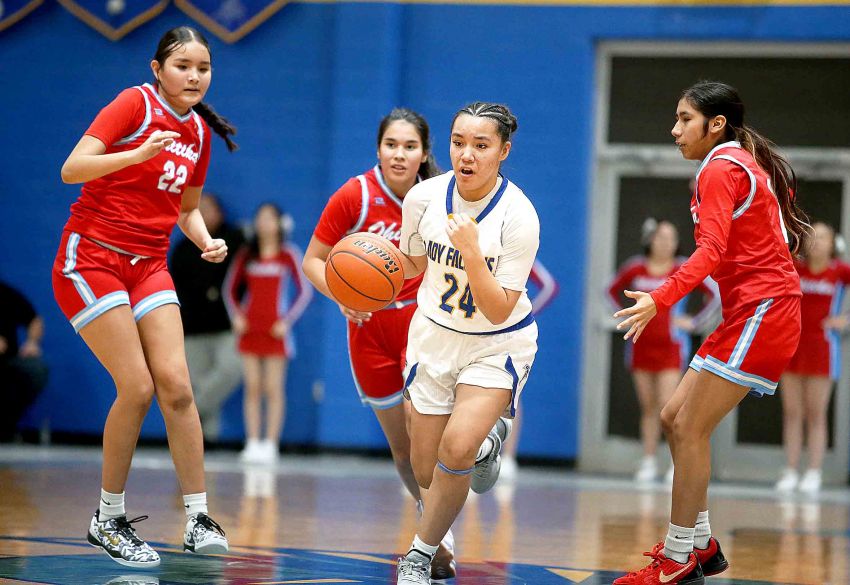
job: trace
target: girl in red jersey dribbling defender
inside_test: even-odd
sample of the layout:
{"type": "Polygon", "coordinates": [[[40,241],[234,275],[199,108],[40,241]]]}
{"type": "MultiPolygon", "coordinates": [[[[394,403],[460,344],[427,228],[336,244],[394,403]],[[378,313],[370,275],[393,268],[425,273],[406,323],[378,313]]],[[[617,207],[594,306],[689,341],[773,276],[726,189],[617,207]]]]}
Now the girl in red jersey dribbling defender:
{"type": "Polygon", "coordinates": [[[170,234],[175,224],[197,245],[204,260],[221,263],[228,253],[225,241],[211,237],[197,208],[210,159],[210,128],[223,138],[231,151],[237,146],[229,139],[235,130],[202,101],[211,82],[211,57],[207,40],[191,27],[173,28],[162,37],[150,65],[156,82],[126,89],[99,114],[63,164],[62,178],[65,183],[83,183],[82,193],[71,208],[53,268],[53,290],[60,308],[115,382],[117,393],[104,427],[101,499],[88,530],[87,540],[122,565],[140,568],[157,567],[160,556],[136,534],[132,524],[147,516],[128,521],[124,505],[124,489],[141,425],[155,395],[160,406],[187,516],[183,550],[198,553],[223,553],[229,549],[223,530],[207,513],[201,425],[193,397],[185,354],[179,303],[166,263],[170,234]]]}
{"type": "Polygon", "coordinates": [[[800,282],[790,253],[799,251],[805,233],[810,229],[794,200],[797,180],[787,161],[776,152],[775,145],[744,124],[744,105],[735,89],[723,83],[699,82],[683,92],[677,106],[673,135],[684,158],[701,161],[691,202],[697,249],[674,275],[653,292],[625,291],[635,304],[614,314],[626,318],[617,328],[626,331],[625,338],[639,342],[640,334],[660,309],[674,304],[710,275],[718,283],[723,310],[723,321],[702,345],[670,401],[662,408],[662,424],[672,453],[675,469],[672,494],[672,511],[667,537],[647,554],[653,559],[647,567],[614,580],[615,585],[702,584],[705,576],[722,572],[729,566],[709,526],[707,495],[711,467],[710,438],[717,425],[749,392],[759,396],[774,393],[778,380],[796,351],[800,337],[800,282]]]}

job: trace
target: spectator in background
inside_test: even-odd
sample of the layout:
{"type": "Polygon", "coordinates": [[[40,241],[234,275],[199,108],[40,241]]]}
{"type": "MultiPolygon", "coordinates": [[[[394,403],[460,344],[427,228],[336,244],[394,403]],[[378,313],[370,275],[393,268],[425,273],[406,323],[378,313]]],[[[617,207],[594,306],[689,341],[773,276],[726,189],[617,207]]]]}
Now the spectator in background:
{"type": "Polygon", "coordinates": [[[41,340],[43,333],[43,321],[31,304],[21,293],[0,281],[0,364],[0,441],[10,440],[13,436],[19,420],[47,383],[47,367],[41,356],[41,340]],[[23,343],[19,343],[19,328],[26,328],[26,334],[23,343]]]}
{"type": "MultiPolygon", "coordinates": [[[[241,379],[241,369],[230,321],[223,299],[222,287],[231,259],[230,255],[221,263],[208,263],[197,254],[197,246],[185,237],[174,248],[170,259],[172,275],[178,297],[181,302],[181,314],[185,337],[186,354],[196,403],[202,423],[204,437],[211,443],[219,440],[221,407],[241,379]]],[[[218,199],[215,195],[205,192],[198,206],[211,237],[225,240],[231,249],[238,250],[244,241],[241,231],[228,223],[218,199]]]]}
{"type": "MultiPolygon", "coordinates": [[[[636,483],[644,484],[654,482],[658,475],[656,453],[661,433],[661,409],[671,398],[691,356],[690,335],[703,326],[715,314],[719,304],[719,295],[716,283],[709,277],[696,286],[703,294],[702,308],[696,316],[685,315],[686,298],[669,308],[659,310],[656,318],[647,325],[640,344],[626,343],[626,358],[636,391],[641,412],[640,429],[643,457],[634,475],[636,483]]],[[[647,291],[655,290],[680,269],[686,258],[678,256],[679,237],[677,228],[670,221],[648,218],[642,225],[641,243],[643,247],[643,254],[631,258],[623,264],[609,285],[607,292],[610,303],[617,310],[624,308],[622,293],[623,289],[647,291]]],[[[673,469],[671,465],[664,478],[666,483],[673,483],[673,469]]]]}
{"type": "Polygon", "coordinates": [[[822,481],[821,470],[828,437],[827,413],[833,385],[840,377],[841,342],[840,335],[848,329],[848,316],[841,313],[844,287],[850,283],[850,266],[836,258],[838,251],[836,236],[833,228],[821,222],[813,223],[813,236],[801,260],[795,260],[795,267],[799,275],[803,295],[801,303],[802,332],[799,346],[782,378],[783,440],[787,465],[775,487],[780,492],[798,491],[813,494],[820,490],[822,481]],[[801,478],[798,471],[804,439],[804,422],[808,454],[807,469],[801,478]]]}
{"type": "Polygon", "coordinates": [[[308,287],[301,271],[301,252],[286,239],[292,227],[291,217],[283,214],[280,208],[272,203],[263,203],[254,216],[254,235],[238,254],[230,269],[225,286],[226,300],[234,331],[239,335],[238,349],[242,356],[244,376],[244,413],[247,441],[240,458],[245,463],[270,463],[277,459],[280,438],[285,418],[285,385],[288,362],[295,352],[292,328],[310,301],[312,289],[308,287]],[[289,304],[288,286],[291,279],[296,289],[296,299],[289,304]],[[263,396],[265,399],[265,431],[261,437],[263,396]]]}

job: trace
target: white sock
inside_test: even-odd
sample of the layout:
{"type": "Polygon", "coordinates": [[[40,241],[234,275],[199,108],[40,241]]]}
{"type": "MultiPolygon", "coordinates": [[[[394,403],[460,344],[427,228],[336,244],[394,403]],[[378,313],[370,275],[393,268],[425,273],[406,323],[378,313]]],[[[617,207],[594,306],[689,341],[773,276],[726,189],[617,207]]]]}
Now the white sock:
{"type": "Polygon", "coordinates": [[[101,498],[99,506],[99,520],[104,521],[125,515],[125,493],[114,494],[101,489],[101,498]]]}
{"type": "Polygon", "coordinates": [[[187,516],[193,516],[202,513],[206,514],[208,512],[207,503],[207,495],[205,491],[201,493],[183,495],[184,507],[185,507],[187,516]]]}
{"type": "Polygon", "coordinates": [[[438,550],[439,545],[429,545],[420,539],[418,533],[414,538],[411,548],[407,554],[409,558],[411,554],[415,555],[416,560],[420,559],[417,557],[423,557],[429,564],[438,550]]]}
{"type": "Polygon", "coordinates": [[[711,530],[709,520],[709,512],[707,510],[699,512],[695,526],[694,541],[694,548],[704,549],[707,548],[711,537],[711,530]]]}
{"type": "Polygon", "coordinates": [[[479,449],[475,459],[476,463],[486,458],[490,453],[494,447],[494,443],[492,438],[488,436],[484,440],[479,449]]]}
{"type": "Polygon", "coordinates": [[[680,563],[686,563],[694,547],[694,528],[683,527],[670,523],[668,528],[668,532],[665,542],[664,553],[666,557],[680,563]]]}

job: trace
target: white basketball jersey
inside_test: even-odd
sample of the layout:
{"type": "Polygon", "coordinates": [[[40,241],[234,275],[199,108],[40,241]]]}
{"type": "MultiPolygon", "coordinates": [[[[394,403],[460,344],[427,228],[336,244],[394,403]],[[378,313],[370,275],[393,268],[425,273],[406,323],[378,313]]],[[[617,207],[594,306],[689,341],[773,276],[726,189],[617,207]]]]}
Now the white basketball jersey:
{"type": "Polygon", "coordinates": [[[458,194],[453,173],[448,172],[415,185],[404,198],[400,250],[410,256],[427,256],[428,262],[423,282],[417,296],[418,308],[424,315],[441,326],[464,333],[491,333],[504,330],[530,319],[531,303],[526,293],[526,285],[539,244],[539,220],[533,205],[519,188],[501,176],[494,190],[478,202],[467,202],[458,194]],[[502,287],[522,293],[510,316],[504,323],[493,325],[475,305],[460,252],[453,247],[447,233],[448,214],[464,212],[478,221],[479,244],[488,266],[502,287]]]}

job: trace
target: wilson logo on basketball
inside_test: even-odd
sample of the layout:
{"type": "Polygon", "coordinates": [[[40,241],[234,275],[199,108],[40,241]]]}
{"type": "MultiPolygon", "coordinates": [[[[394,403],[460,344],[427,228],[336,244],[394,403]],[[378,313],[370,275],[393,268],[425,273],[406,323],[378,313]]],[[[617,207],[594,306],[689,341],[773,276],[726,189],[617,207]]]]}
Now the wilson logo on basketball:
{"type": "Polygon", "coordinates": [[[399,268],[395,261],[387,251],[376,245],[370,242],[362,240],[355,240],[354,245],[363,249],[366,254],[375,254],[385,262],[385,270],[390,274],[397,272],[399,268]]]}

